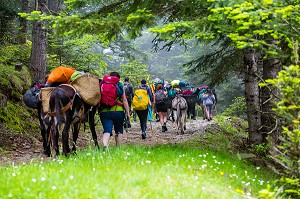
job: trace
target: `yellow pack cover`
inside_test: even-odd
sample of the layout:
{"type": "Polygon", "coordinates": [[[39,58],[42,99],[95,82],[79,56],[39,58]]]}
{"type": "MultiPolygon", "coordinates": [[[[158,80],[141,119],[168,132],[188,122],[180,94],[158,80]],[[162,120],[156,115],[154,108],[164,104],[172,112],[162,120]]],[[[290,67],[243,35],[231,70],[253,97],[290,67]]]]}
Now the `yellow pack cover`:
{"type": "Polygon", "coordinates": [[[170,83],[172,87],[180,85],[179,84],[180,80],[174,80],[170,83]]]}
{"type": "Polygon", "coordinates": [[[149,102],[149,98],[148,95],[147,90],[143,89],[137,89],[134,93],[134,97],[132,103],[133,109],[136,110],[146,110],[148,107],[149,102]]]}
{"type": "Polygon", "coordinates": [[[52,83],[56,82],[63,83],[69,83],[69,80],[71,76],[76,70],[77,69],[71,68],[60,66],[56,68],[49,74],[49,76],[47,82],[52,83]]]}
{"type": "Polygon", "coordinates": [[[85,102],[88,104],[93,106],[98,104],[99,103],[101,98],[100,89],[99,80],[98,76],[95,76],[87,73],[76,78],[71,84],[76,90],[80,95],[84,102],[85,102]]]}

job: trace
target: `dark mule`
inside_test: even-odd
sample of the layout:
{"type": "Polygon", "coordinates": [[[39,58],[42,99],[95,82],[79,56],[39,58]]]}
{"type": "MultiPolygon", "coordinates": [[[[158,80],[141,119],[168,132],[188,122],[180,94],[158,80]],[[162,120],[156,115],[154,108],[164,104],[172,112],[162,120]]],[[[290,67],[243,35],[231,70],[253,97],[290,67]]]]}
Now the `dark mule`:
{"type": "MultiPolygon", "coordinates": [[[[71,151],[69,147],[69,130],[72,124],[73,126],[73,146],[72,151],[76,153],[76,143],[81,124],[83,123],[84,116],[89,115],[89,124],[91,129],[92,135],[94,141],[96,146],[99,147],[97,140],[97,136],[95,131],[94,116],[96,112],[96,107],[91,108],[91,106],[86,104],[81,98],[76,91],[75,88],[70,85],[65,84],[61,84],[53,90],[51,94],[49,103],[50,107],[50,112],[48,113],[50,116],[51,129],[49,138],[51,138],[54,150],[56,151],[56,155],[59,155],[59,151],[58,140],[59,137],[58,126],[64,123],[64,127],[62,133],[62,140],[63,154],[66,155],[71,151]]],[[[48,140],[48,149],[50,149],[48,140]]]]}

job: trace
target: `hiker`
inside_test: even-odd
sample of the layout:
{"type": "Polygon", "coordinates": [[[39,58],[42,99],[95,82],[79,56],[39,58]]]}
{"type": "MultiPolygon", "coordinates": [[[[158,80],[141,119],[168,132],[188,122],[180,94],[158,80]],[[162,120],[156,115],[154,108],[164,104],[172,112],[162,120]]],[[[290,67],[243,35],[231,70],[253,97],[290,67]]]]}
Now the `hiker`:
{"type": "Polygon", "coordinates": [[[167,98],[166,96],[167,92],[164,91],[163,88],[162,84],[158,84],[156,87],[156,91],[154,97],[154,102],[156,110],[156,111],[158,114],[160,123],[162,127],[162,132],[166,132],[167,130],[166,121],[167,123],[167,107],[165,103],[165,102],[167,98]]]}
{"type": "Polygon", "coordinates": [[[210,88],[208,88],[205,94],[204,93],[202,97],[204,108],[205,106],[205,110],[207,118],[208,121],[212,120],[212,108],[214,104],[215,106],[216,101],[214,96],[210,88]]]}
{"type": "Polygon", "coordinates": [[[123,85],[119,82],[120,76],[118,72],[111,72],[108,76],[104,76],[100,84],[101,86],[101,95],[102,97],[100,103],[100,118],[103,128],[103,149],[106,150],[109,142],[109,138],[113,135],[112,132],[114,126],[115,133],[115,141],[117,146],[121,145],[123,130],[123,124],[125,116],[130,118],[128,102],[123,88],[123,85]],[[109,96],[110,94],[103,95],[106,90],[110,85],[110,90],[107,90],[107,92],[114,93],[114,97],[109,98],[109,97],[103,99],[103,96],[109,96]],[[118,81],[112,85],[113,80],[118,81]],[[108,81],[107,78],[111,79],[111,82],[108,81]],[[116,91],[112,90],[116,88],[116,91]]]}
{"type": "Polygon", "coordinates": [[[150,107],[153,100],[153,96],[150,87],[146,85],[146,81],[144,78],[142,81],[141,79],[141,84],[135,92],[135,94],[132,103],[134,111],[135,110],[138,117],[140,121],[140,125],[142,133],[141,132],[142,138],[142,139],[146,139],[147,120],[148,116],[148,110],[150,107]]]}
{"type": "Polygon", "coordinates": [[[130,115],[132,110],[131,108],[132,102],[132,100],[134,95],[134,91],[133,86],[130,82],[130,81],[129,77],[125,77],[124,82],[124,90],[127,100],[130,112],[130,115]]]}

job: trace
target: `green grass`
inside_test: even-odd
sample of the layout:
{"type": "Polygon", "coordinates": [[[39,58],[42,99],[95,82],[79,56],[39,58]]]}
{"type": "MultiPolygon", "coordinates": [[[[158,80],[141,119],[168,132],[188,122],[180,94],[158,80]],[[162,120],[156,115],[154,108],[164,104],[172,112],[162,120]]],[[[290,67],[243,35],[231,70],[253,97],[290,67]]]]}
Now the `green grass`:
{"type": "Polygon", "coordinates": [[[0,167],[0,175],[1,181],[0,198],[49,198],[53,199],[72,198],[172,198],[244,198],[247,196],[256,197],[258,191],[266,187],[267,182],[272,180],[272,174],[262,168],[256,168],[224,152],[218,152],[206,151],[193,148],[176,145],[162,145],[153,147],[129,146],[123,146],[118,148],[112,147],[106,152],[98,151],[93,148],[78,152],[77,156],[65,157],[60,157],[55,160],[45,161],[37,160],[28,164],[23,164],[0,167]]]}

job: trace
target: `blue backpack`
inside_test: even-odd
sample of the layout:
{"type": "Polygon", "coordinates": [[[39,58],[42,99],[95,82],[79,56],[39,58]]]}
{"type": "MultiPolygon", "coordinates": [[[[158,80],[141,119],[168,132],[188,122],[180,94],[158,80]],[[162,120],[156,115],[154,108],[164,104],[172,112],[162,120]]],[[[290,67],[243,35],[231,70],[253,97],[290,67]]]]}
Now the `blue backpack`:
{"type": "Polygon", "coordinates": [[[172,99],[176,96],[177,92],[176,90],[172,88],[173,89],[168,90],[168,98],[171,99],[172,99]]]}
{"type": "Polygon", "coordinates": [[[202,88],[197,96],[197,100],[200,101],[201,101],[201,99],[203,95],[206,91],[208,89],[204,88],[203,89],[202,88]]]}

